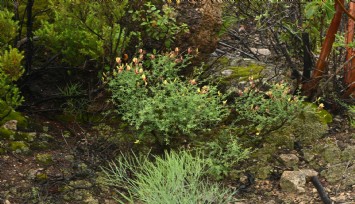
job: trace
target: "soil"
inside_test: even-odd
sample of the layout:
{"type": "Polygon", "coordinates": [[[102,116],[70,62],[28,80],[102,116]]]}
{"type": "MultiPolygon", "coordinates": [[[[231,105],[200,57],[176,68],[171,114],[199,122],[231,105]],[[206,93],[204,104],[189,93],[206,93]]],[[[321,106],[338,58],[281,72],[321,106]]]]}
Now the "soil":
{"type": "MultiPolygon", "coordinates": [[[[99,180],[100,170],[99,165],[105,165],[108,158],[103,156],[102,151],[97,151],[98,148],[115,151],[113,147],[105,146],[100,146],[100,142],[87,138],[90,128],[74,123],[68,123],[64,125],[56,120],[37,115],[29,115],[34,122],[31,130],[39,134],[47,134],[52,136],[49,148],[40,150],[32,150],[28,154],[9,152],[0,156],[0,202],[8,204],[39,203],[115,203],[112,197],[115,193],[100,184],[99,180]],[[38,155],[51,155],[51,159],[47,162],[38,159],[38,155]],[[70,136],[66,135],[71,132],[70,136]]],[[[302,203],[306,204],[322,202],[316,189],[311,182],[307,181],[304,193],[286,193],[280,187],[280,173],[276,173],[267,179],[261,180],[248,177],[226,182],[230,188],[236,192],[236,203],[241,204],[264,203],[302,203]]],[[[345,176],[346,169],[338,169],[344,171],[344,175],[335,183],[329,183],[321,173],[318,177],[326,192],[335,203],[355,203],[355,186],[345,186],[346,179],[350,179],[355,175],[345,176]]],[[[354,130],[347,127],[339,129],[339,124],[344,124],[345,118],[332,123],[329,134],[321,140],[335,141],[340,149],[344,149],[345,145],[355,145],[354,130]]],[[[299,169],[312,168],[300,155],[299,169]]],[[[354,165],[354,160],[347,161],[347,168],[350,169],[354,165]]],[[[327,169],[330,164],[324,163],[317,171],[327,169]]],[[[274,166],[278,171],[287,170],[287,168],[274,166]]]]}

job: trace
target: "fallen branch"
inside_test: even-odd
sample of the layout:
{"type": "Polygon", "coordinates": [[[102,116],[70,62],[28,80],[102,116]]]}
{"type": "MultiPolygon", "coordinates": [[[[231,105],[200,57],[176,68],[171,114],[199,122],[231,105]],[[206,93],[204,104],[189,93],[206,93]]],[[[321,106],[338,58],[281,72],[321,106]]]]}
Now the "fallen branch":
{"type": "Polygon", "coordinates": [[[320,195],[320,197],[324,204],[331,204],[333,203],[331,199],[328,196],[319,180],[317,176],[312,176],[311,179],[312,184],[314,185],[317,190],[319,195],[320,195]]]}

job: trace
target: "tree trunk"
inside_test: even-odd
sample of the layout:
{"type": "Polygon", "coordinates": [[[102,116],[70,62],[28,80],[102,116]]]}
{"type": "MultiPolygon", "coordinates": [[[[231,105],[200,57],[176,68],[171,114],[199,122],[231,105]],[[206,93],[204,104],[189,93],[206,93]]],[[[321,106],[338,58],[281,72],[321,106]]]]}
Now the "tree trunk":
{"type": "MultiPolygon", "coordinates": [[[[329,56],[331,52],[332,46],[335,40],[335,36],[339,28],[343,12],[342,8],[341,7],[338,2],[336,0],[335,7],[336,12],[328,29],[325,39],[323,43],[319,59],[318,60],[315,69],[314,69],[310,80],[307,81],[303,83],[302,90],[303,94],[309,98],[311,98],[314,96],[320,81],[324,73],[325,68],[327,65],[327,61],[329,56]]],[[[343,4],[344,4],[344,0],[340,0],[339,2],[343,4]]]]}
{"type": "MultiPolygon", "coordinates": [[[[350,95],[354,95],[355,89],[355,53],[354,48],[351,48],[347,46],[346,49],[347,51],[346,60],[348,63],[344,68],[344,81],[347,86],[347,90],[345,92],[343,96],[345,97],[349,97],[350,95]]],[[[345,35],[346,41],[346,45],[347,45],[353,42],[354,35],[354,31],[355,23],[353,19],[349,18],[348,20],[346,36],[345,35]]],[[[349,13],[351,16],[355,16],[355,2],[350,2],[349,5],[349,13]]]]}
{"type": "Polygon", "coordinates": [[[27,11],[27,20],[26,25],[27,31],[26,35],[27,39],[27,44],[25,52],[25,60],[26,58],[25,67],[27,75],[30,72],[32,64],[33,50],[33,29],[32,31],[33,25],[32,10],[34,2],[34,0],[28,0],[26,9],[27,11]]]}

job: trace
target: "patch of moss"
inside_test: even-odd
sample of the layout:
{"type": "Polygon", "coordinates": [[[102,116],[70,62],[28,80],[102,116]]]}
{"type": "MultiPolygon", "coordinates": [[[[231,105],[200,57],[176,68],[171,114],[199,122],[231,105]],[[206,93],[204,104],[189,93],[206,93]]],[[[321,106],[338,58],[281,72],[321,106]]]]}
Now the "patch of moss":
{"type": "Polygon", "coordinates": [[[53,159],[51,154],[47,154],[45,153],[43,154],[37,154],[36,156],[36,160],[39,164],[46,165],[47,165],[47,166],[52,164],[53,163],[53,159]]]}
{"type": "Polygon", "coordinates": [[[45,173],[38,173],[36,176],[36,180],[41,181],[46,181],[48,179],[48,175],[45,173]]]}
{"type": "Polygon", "coordinates": [[[0,140],[11,139],[9,138],[15,134],[13,131],[0,127],[0,140]]]}
{"type": "Polygon", "coordinates": [[[31,133],[29,133],[17,132],[14,136],[14,140],[19,141],[25,141],[30,142],[34,141],[36,135],[31,133]]]}
{"type": "Polygon", "coordinates": [[[4,118],[0,121],[0,125],[2,125],[8,121],[12,120],[16,120],[17,122],[17,127],[24,129],[27,128],[28,124],[27,120],[21,113],[11,110],[10,114],[4,118]]]}
{"type": "Polygon", "coordinates": [[[9,146],[10,150],[14,151],[18,153],[25,153],[29,152],[29,148],[26,142],[22,141],[13,141],[9,143],[9,146]]]}
{"type": "Polygon", "coordinates": [[[231,80],[244,81],[248,80],[249,77],[253,77],[253,79],[259,79],[261,76],[261,72],[265,67],[255,64],[251,64],[248,66],[231,66],[226,68],[225,70],[231,70],[232,72],[233,73],[229,76],[223,78],[222,83],[227,83],[231,81],[231,80]]]}
{"type": "Polygon", "coordinates": [[[37,142],[31,143],[31,149],[34,150],[45,150],[49,149],[49,143],[46,141],[41,141],[37,142]]]}
{"type": "Polygon", "coordinates": [[[221,57],[217,59],[217,63],[223,65],[221,66],[225,67],[229,66],[230,60],[229,58],[225,57],[221,57]]]}
{"type": "Polygon", "coordinates": [[[324,109],[319,109],[317,105],[313,103],[305,102],[304,101],[304,105],[307,106],[314,111],[316,116],[318,116],[319,120],[320,121],[325,124],[331,123],[333,119],[332,115],[326,110],[324,109]]]}

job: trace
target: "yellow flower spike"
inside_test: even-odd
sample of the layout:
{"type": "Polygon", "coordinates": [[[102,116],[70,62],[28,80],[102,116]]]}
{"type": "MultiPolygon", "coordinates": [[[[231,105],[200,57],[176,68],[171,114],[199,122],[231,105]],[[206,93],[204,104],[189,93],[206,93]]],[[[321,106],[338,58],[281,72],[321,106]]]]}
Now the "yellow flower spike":
{"type": "Polygon", "coordinates": [[[137,140],[133,143],[136,144],[140,143],[140,140],[137,140]]]}
{"type": "Polygon", "coordinates": [[[201,89],[199,87],[197,90],[198,93],[201,93],[201,89]]]}
{"type": "Polygon", "coordinates": [[[140,74],[144,73],[143,72],[143,68],[140,68],[139,71],[140,74]]]}
{"type": "Polygon", "coordinates": [[[222,95],[220,91],[218,91],[218,96],[221,96],[222,95]]]}
{"type": "Polygon", "coordinates": [[[324,104],[322,103],[320,103],[318,107],[319,109],[323,109],[324,108],[324,104]]]}
{"type": "Polygon", "coordinates": [[[226,99],[224,102],[223,100],[223,105],[226,105],[227,101],[226,99]]]}
{"type": "Polygon", "coordinates": [[[164,85],[168,84],[167,80],[164,80],[163,83],[164,85]]]}
{"type": "Polygon", "coordinates": [[[258,131],[256,134],[257,136],[261,134],[259,133],[258,131]]]}

